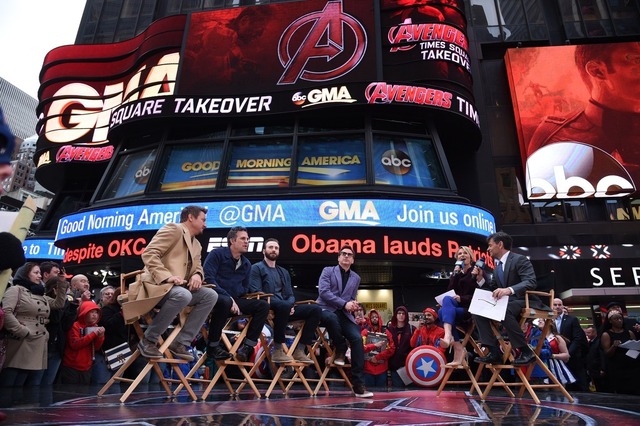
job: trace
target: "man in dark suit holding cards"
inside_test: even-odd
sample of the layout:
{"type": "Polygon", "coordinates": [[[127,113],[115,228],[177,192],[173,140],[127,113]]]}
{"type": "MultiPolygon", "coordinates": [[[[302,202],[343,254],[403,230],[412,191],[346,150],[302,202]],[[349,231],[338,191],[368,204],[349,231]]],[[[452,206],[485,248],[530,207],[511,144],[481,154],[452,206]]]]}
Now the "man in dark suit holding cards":
{"type": "MultiPolygon", "coordinates": [[[[479,287],[492,291],[493,298],[497,300],[503,297],[509,297],[505,318],[502,323],[507,332],[512,348],[519,349],[519,354],[514,361],[514,365],[527,365],[534,361],[535,356],[532,350],[528,345],[519,323],[520,314],[525,305],[525,292],[536,288],[536,279],[533,267],[528,258],[522,255],[511,252],[512,242],[512,237],[503,232],[497,232],[487,237],[488,247],[488,253],[497,261],[493,276],[488,283],[483,270],[476,267],[477,271],[476,281],[479,287]]],[[[472,315],[479,331],[481,343],[490,350],[489,355],[474,358],[476,362],[492,364],[502,362],[502,357],[497,340],[492,331],[489,319],[478,315],[472,315]]],[[[542,302],[533,295],[530,299],[530,307],[544,308],[542,302]]]]}

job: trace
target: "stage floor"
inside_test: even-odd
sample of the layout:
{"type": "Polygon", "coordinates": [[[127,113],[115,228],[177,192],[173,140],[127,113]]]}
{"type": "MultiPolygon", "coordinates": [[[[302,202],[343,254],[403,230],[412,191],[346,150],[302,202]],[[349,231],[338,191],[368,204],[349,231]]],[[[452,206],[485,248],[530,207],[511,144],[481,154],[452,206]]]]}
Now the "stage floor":
{"type": "Polygon", "coordinates": [[[486,401],[481,401],[477,395],[469,395],[466,388],[453,387],[436,398],[436,390],[426,389],[392,390],[376,390],[373,399],[356,398],[342,386],[313,398],[295,389],[286,396],[276,390],[269,399],[258,399],[247,389],[238,397],[230,397],[226,387],[217,386],[206,401],[193,402],[183,393],[171,401],[157,385],[136,391],[124,405],[119,402],[118,386],[113,386],[110,393],[100,398],[96,396],[100,387],[62,386],[35,388],[0,388],[0,410],[8,416],[2,425],[213,425],[477,425],[608,425],[623,426],[640,424],[640,397],[595,393],[573,393],[576,402],[570,403],[558,392],[538,391],[541,403],[538,407],[528,396],[518,399],[508,398],[502,389],[495,389],[486,401]]]}

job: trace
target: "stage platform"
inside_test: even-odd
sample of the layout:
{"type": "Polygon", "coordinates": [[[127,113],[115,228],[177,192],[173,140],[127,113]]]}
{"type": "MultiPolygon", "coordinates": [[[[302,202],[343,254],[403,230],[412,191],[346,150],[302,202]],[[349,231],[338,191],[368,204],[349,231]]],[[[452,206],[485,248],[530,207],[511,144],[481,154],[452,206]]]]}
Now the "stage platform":
{"type": "Polygon", "coordinates": [[[341,386],[315,397],[309,397],[305,392],[291,391],[287,397],[277,390],[269,399],[257,399],[248,389],[238,397],[231,397],[226,388],[217,386],[206,401],[192,402],[184,393],[172,400],[156,384],[136,391],[125,404],[120,404],[117,386],[111,387],[112,392],[102,397],[96,397],[99,386],[57,386],[51,387],[35,388],[0,388],[0,410],[8,416],[1,425],[259,425],[456,425],[598,425],[624,426],[640,424],[640,397],[597,393],[572,393],[576,401],[570,404],[559,392],[539,391],[541,404],[537,405],[528,396],[518,399],[510,398],[501,390],[494,390],[486,401],[481,401],[477,395],[469,395],[464,388],[452,386],[438,397],[434,389],[416,389],[398,390],[376,389],[374,399],[358,399],[341,386]]]}

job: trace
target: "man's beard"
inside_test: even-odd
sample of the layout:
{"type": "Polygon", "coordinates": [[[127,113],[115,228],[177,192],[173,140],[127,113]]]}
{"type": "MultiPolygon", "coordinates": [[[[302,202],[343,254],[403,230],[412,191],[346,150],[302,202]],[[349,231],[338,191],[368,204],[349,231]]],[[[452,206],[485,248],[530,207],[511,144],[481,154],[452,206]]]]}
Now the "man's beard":
{"type": "Polygon", "coordinates": [[[268,259],[272,261],[274,261],[278,259],[278,254],[274,253],[266,253],[265,256],[268,259]]]}

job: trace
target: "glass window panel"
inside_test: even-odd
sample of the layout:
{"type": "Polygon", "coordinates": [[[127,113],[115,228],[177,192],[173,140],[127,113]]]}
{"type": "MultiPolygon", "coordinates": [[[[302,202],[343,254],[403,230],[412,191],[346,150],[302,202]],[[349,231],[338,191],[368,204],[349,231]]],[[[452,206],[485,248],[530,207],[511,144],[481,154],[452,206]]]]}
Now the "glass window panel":
{"type": "Polygon", "coordinates": [[[375,135],[374,140],[374,153],[373,157],[375,174],[375,183],[385,185],[397,185],[430,188],[444,188],[448,187],[441,165],[432,141],[428,139],[410,138],[381,135],[375,135]]]}
{"type": "Polygon", "coordinates": [[[363,135],[340,135],[338,136],[310,137],[301,138],[298,149],[298,174],[296,184],[300,186],[366,184],[366,172],[363,135]]]}
{"type": "Polygon", "coordinates": [[[225,127],[205,129],[197,126],[185,128],[186,127],[173,128],[170,133],[169,140],[193,140],[197,139],[202,140],[206,140],[221,139],[225,137],[227,131],[225,127]]]}
{"type": "Polygon", "coordinates": [[[635,199],[630,202],[631,215],[634,220],[640,220],[640,199],[635,199]]]}
{"type": "Polygon", "coordinates": [[[292,134],[294,130],[293,122],[290,124],[272,124],[266,125],[262,124],[253,126],[239,127],[232,129],[231,134],[233,136],[254,136],[271,135],[292,134]]]}
{"type": "Polygon", "coordinates": [[[573,221],[580,222],[588,220],[588,216],[586,206],[584,201],[576,200],[570,201],[564,201],[565,212],[566,216],[566,221],[573,221]]]}
{"type": "Polygon", "coordinates": [[[630,214],[629,210],[622,200],[612,199],[614,200],[606,200],[606,204],[607,212],[609,219],[613,221],[623,221],[630,220],[630,214]]]}
{"type": "Polygon", "coordinates": [[[534,221],[537,222],[547,223],[548,222],[565,222],[565,216],[563,207],[562,202],[558,201],[554,201],[552,202],[532,202],[532,212],[534,217],[534,221]]]}
{"type": "Polygon", "coordinates": [[[211,189],[215,188],[220,168],[222,152],[222,143],[217,144],[205,144],[182,146],[175,146],[171,148],[167,157],[166,165],[162,171],[158,186],[161,191],[169,191],[203,189],[211,189]]]}
{"type": "Polygon", "coordinates": [[[379,119],[374,119],[372,124],[373,130],[380,130],[391,131],[401,133],[410,133],[419,134],[423,135],[427,133],[424,123],[409,123],[405,121],[399,121],[379,119]]]}
{"type": "Polygon", "coordinates": [[[515,167],[500,167],[496,169],[496,180],[498,187],[498,192],[502,221],[505,223],[532,223],[531,213],[528,206],[524,205],[524,198],[521,185],[516,173],[515,167]]]}
{"type": "Polygon", "coordinates": [[[146,187],[155,160],[156,150],[151,150],[125,155],[121,157],[109,184],[104,191],[102,199],[117,198],[132,195],[142,194],[146,187]]]}
{"type": "Polygon", "coordinates": [[[300,119],[298,129],[298,133],[315,133],[350,130],[359,130],[365,128],[362,119],[348,116],[343,117],[333,117],[329,120],[308,119],[304,118],[300,119]]]}
{"type": "Polygon", "coordinates": [[[270,139],[258,142],[240,142],[234,143],[231,149],[231,159],[226,187],[288,187],[290,174],[292,145],[291,139],[270,139]]]}

